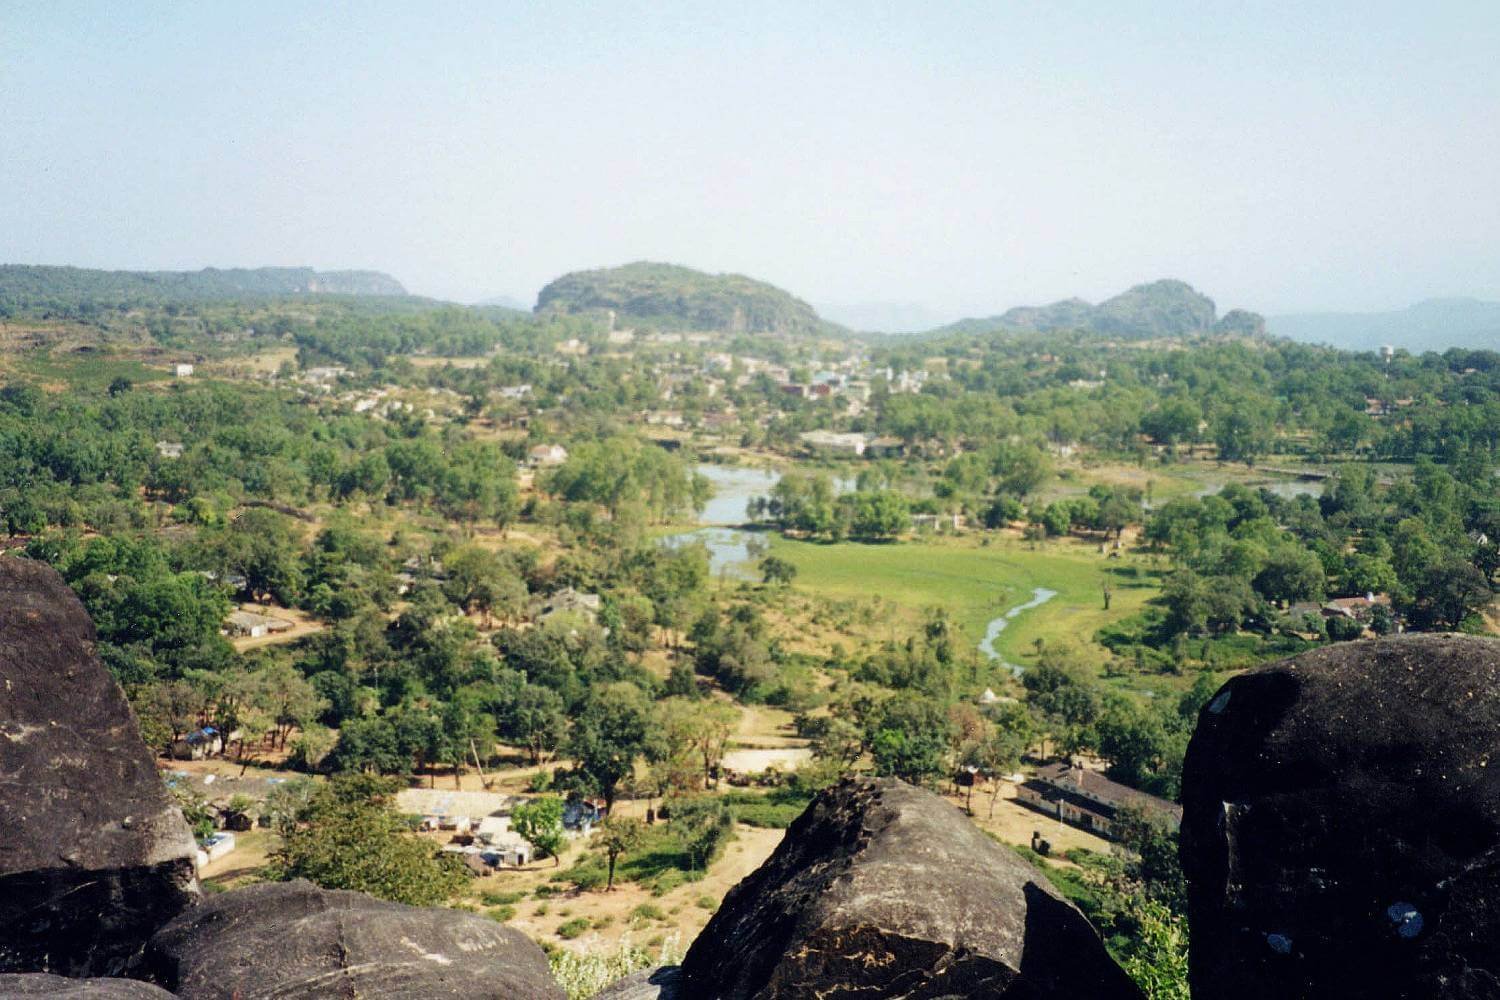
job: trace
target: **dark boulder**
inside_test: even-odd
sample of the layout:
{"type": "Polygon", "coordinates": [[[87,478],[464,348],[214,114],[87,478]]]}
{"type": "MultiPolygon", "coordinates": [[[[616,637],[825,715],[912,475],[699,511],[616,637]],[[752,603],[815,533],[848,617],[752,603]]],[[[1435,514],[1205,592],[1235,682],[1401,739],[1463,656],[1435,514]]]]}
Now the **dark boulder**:
{"type": "Polygon", "coordinates": [[[117,978],[73,979],[50,974],[33,973],[29,974],[0,974],[0,1000],[24,997],[47,997],[56,1000],[171,1000],[172,994],[146,983],[134,980],[117,978]]]}
{"type": "Polygon", "coordinates": [[[79,977],[120,973],[157,928],[197,899],[195,845],[180,812],[172,805],[122,693],[94,652],[94,628],[81,604],[53,569],[36,561],[0,556],[0,777],[5,789],[0,801],[0,972],[48,971],[79,977]]]}
{"type": "Polygon", "coordinates": [[[594,996],[594,1000],[688,1000],[688,994],[683,992],[681,971],[679,967],[670,966],[657,969],[640,971],[615,982],[594,996]]]}
{"type": "Polygon", "coordinates": [[[1188,750],[1183,781],[1182,861],[1189,882],[1190,962],[1194,995],[1222,998],[1500,997],[1500,642],[1460,636],[1413,636],[1338,644],[1231,679],[1204,708],[1188,750]]]}
{"type": "Polygon", "coordinates": [[[936,796],[892,779],[851,778],[823,792],[790,827],[776,851],[760,868],[731,890],[682,963],[684,994],[692,997],[745,998],[839,996],[879,998],[1006,997],[1040,1000],[1135,998],[1141,993],[1111,959],[1088,921],[1017,854],[988,838],[960,812],[936,796]]]}
{"type": "Polygon", "coordinates": [[[188,1000],[270,998],[298,1000],[326,997],[434,998],[463,997],[472,1000],[546,1000],[563,997],[540,947],[519,932],[488,919],[452,909],[420,908],[378,900],[360,893],[322,890],[305,881],[253,885],[209,898],[162,929],[148,945],[145,968],[150,977],[188,1000]]]}

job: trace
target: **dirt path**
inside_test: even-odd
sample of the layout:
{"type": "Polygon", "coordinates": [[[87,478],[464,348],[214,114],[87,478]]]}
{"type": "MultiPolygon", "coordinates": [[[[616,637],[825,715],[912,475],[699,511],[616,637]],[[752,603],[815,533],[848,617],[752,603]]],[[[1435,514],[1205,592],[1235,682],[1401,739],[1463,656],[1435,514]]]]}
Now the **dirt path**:
{"type": "MultiPolygon", "coordinates": [[[[1060,856],[1070,849],[1081,848],[1108,855],[1112,847],[1109,841],[1031,809],[1014,798],[1014,785],[1004,782],[1001,798],[996,802],[992,818],[990,814],[990,790],[986,787],[976,788],[973,797],[974,823],[1008,845],[1029,846],[1034,830],[1051,843],[1054,860],[1066,863],[1060,856]]],[[[945,795],[946,799],[961,808],[965,802],[963,796],[945,795]]]]}
{"type": "Polygon", "coordinates": [[[301,610],[282,608],[274,605],[242,604],[238,609],[270,618],[281,619],[293,623],[290,629],[257,637],[241,636],[230,639],[232,646],[240,653],[248,650],[293,642],[323,630],[325,625],[301,610]]]}
{"type": "MultiPolygon", "coordinates": [[[[525,892],[527,897],[514,904],[517,913],[506,923],[528,935],[582,953],[610,951],[624,942],[655,947],[675,940],[677,950],[685,949],[705,924],[729,889],[761,865],[780,841],[785,831],[736,825],[735,837],[719,860],[701,880],[684,884],[656,898],[642,886],[627,882],[610,891],[565,892],[547,899],[536,899],[533,893],[560,869],[545,863],[522,871],[503,871],[475,882],[475,892],[525,892]],[[569,941],[558,936],[557,930],[563,923],[582,917],[590,922],[590,930],[569,941]]],[[[583,854],[584,849],[575,843],[564,855],[562,870],[583,854]]],[[[630,804],[623,804],[616,811],[628,813],[630,804]]]]}

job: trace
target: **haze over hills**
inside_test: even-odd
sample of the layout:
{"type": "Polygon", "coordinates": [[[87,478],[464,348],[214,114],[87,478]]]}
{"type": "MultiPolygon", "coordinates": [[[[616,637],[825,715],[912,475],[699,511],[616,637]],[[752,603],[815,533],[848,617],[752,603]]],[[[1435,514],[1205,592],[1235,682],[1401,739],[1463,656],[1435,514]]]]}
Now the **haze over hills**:
{"type": "Polygon", "coordinates": [[[407,291],[397,280],[382,272],[359,270],[321,272],[307,267],[278,267],[218,269],[206,268],[196,271],[106,271],[63,266],[21,265],[0,265],[0,303],[21,306],[50,300],[112,302],[143,300],[200,301],[313,294],[334,295],[407,296],[407,291]]]}
{"type": "Polygon", "coordinates": [[[1291,314],[1270,317],[1266,324],[1272,334],[1300,341],[1322,343],[1345,349],[1372,350],[1387,345],[1412,351],[1441,351],[1451,347],[1500,350],[1500,303],[1469,298],[1442,298],[1426,300],[1401,310],[1368,313],[1340,312],[1291,314]]]}
{"type": "Polygon", "coordinates": [[[1039,307],[1020,306],[993,317],[964,319],[932,332],[937,333],[977,333],[998,330],[1038,331],[1084,330],[1111,337],[1141,339],[1215,333],[1226,335],[1259,336],[1265,332],[1264,319],[1257,314],[1236,308],[1219,319],[1214,301],[1183,281],[1164,279],[1133,287],[1097,305],[1075,297],[1039,307]]]}
{"type": "Polygon", "coordinates": [[[473,303],[476,306],[508,309],[520,312],[528,312],[532,311],[532,305],[524,300],[512,295],[496,295],[479,300],[473,303]]]}
{"type": "Polygon", "coordinates": [[[688,330],[754,333],[815,334],[838,332],[838,326],[822,319],[810,304],[772,285],[738,274],[710,274],[682,266],[642,261],[611,268],[572,272],[556,279],[540,290],[536,313],[589,314],[614,313],[617,326],[649,326],[667,330],[688,330]]]}
{"type": "Polygon", "coordinates": [[[955,310],[940,310],[919,302],[884,301],[821,303],[815,305],[820,315],[852,330],[898,334],[923,332],[942,326],[959,313],[955,310]]]}
{"type": "MultiPolygon", "coordinates": [[[[1080,330],[1126,340],[1202,335],[1275,336],[1351,350],[1374,350],[1386,344],[1416,353],[1452,348],[1500,349],[1500,302],[1461,297],[1430,299],[1403,309],[1384,312],[1324,312],[1275,315],[1269,318],[1239,308],[1219,316],[1214,300],[1180,280],[1164,279],[1138,285],[1095,305],[1078,297],[937,325],[935,309],[915,302],[854,303],[826,306],[827,318],[807,302],[774,285],[739,274],[712,274],[677,265],[638,262],[618,267],[570,272],[550,282],[539,294],[535,313],[615,315],[616,326],[737,333],[846,334],[852,331],[936,334],[1080,330]]],[[[309,267],[205,268],[194,271],[97,270],[67,266],[0,264],[0,314],[55,306],[113,307],[142,302],[200,302],[321,295],[380,298],[421,304],[395,277],[375,270],[320,271],[309,267]]],[[[474,307],[528,313],[534,308],[516,296],[500,295],[474,303],[474,307]]]]}

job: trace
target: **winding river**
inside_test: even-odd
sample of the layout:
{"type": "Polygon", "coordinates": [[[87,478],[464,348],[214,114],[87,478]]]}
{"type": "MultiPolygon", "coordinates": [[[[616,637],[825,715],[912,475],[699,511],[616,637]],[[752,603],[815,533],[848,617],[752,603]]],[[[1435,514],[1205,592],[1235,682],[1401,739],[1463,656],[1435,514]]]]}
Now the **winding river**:
{"type": "Polygon", "coordinates": [[[994,647],[995,642],[1011,621],[1024,612],[1041,606],[1057,596],[1057,592],[1043,587],[1038,587],[1033,590],[1031,599],[1010,609],[989,622],[985,636],[978,645],[979,651],[992,661],[997,661],[1018,676],[1023,668],[1005,660],[994,647]]]}

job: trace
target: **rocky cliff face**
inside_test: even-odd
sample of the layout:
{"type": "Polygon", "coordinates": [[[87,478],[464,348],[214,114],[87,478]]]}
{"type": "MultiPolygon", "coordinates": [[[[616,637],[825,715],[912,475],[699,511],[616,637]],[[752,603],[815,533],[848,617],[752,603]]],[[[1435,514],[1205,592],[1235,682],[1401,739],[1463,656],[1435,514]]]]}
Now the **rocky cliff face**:
{"type": "Polygon", "coordinates": [[[1194,996],[1225,998],[1500,997],[1500,643],[1471,637],[1432,635],[1334,645],[1230,680],[1203,710],[1187,755],[1183,785],[1182,859],[1190,885],[1191,973],[1194,996]]]}
{"type": "Polygon", "coordinates": [[[179,812],[171,804],[125,699],[93,651],[93,626],[79,601],[53,570],[38,562],[5,557],[0,562],[0,797],[0,972],[48,971],[76,976],[116,974],[125,967],[155,929],[199,898],[193,863],[195,844],[179,812]]]}
{"type": "Polygon", "coordinates": [[[744,998],[849,996],[907,998],[973,997],[1133,999],[1142,995],[1107,953],[1088,921],[1015,853],[988,838],[953,807],[932,794],[891,779],[849,779],[823,792],[791,827],[770,860],[731,891],[684,959],[682,997],[744,998]]]}

